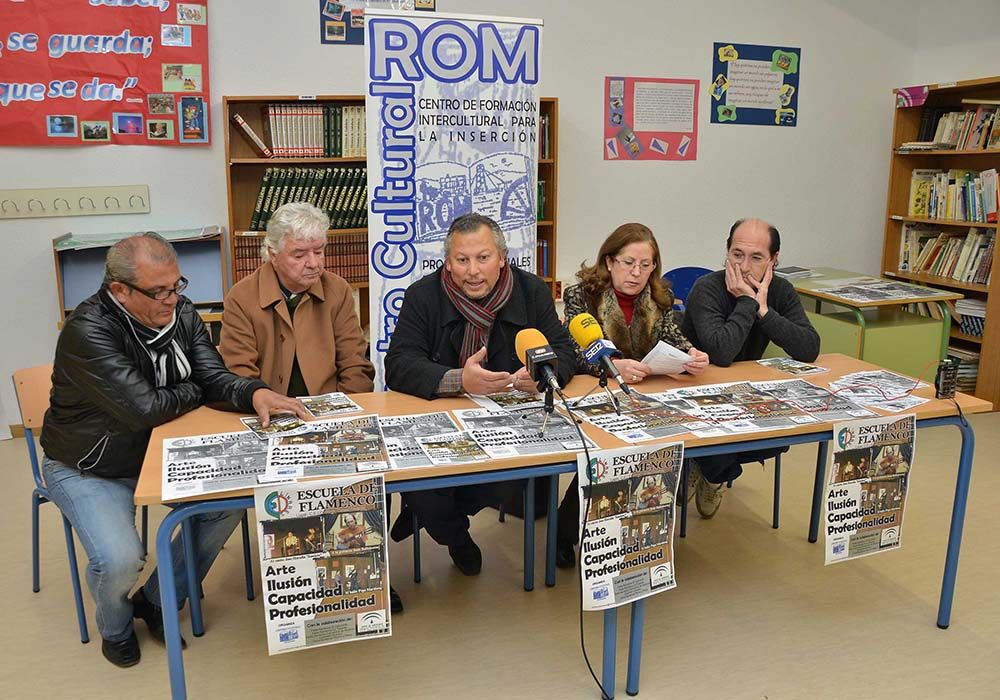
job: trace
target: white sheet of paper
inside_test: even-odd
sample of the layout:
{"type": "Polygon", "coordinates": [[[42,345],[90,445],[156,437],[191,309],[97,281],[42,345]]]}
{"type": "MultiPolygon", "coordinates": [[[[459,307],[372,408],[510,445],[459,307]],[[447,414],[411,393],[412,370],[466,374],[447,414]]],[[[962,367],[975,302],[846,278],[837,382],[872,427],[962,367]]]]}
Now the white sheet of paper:
{"type": "Polygon", "coordinates": [[[684,371],[684,365],[691,361],[691,357],[686,353],[660,340],[641,361],[651,368],[654,375],[677,374],[684,371]]]}

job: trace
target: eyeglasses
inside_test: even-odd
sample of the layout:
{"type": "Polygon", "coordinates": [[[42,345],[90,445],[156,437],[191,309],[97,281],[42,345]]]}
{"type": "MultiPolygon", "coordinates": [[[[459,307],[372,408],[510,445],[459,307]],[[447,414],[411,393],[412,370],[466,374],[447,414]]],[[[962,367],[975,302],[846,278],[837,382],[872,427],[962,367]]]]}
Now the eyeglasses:
{"type": "Polygon", "coordinates": [[[623,268],[630,271],[638,267],[642,273],[648,272],[654,268],[654,262],[649,260],[643,261],[638,261],[613,257],[616,263],[623,268]]]}
{"type": "Polygon", "coordinates": [[[180,295],[187,287],[189,283],[187,279],[181,276],[173,288],[152,291],[141,288],[123,280],[118,280],[123,284],[133,290],[138,292],[151,299],[158,301],[166,301],[172,294],[180,295]]]}

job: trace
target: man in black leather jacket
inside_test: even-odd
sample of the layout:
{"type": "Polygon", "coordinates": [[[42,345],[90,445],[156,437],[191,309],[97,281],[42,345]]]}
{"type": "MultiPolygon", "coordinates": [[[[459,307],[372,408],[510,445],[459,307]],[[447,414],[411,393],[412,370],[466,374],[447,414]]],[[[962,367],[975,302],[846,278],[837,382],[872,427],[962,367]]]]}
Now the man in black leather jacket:
{"type": "MultiPolygon", "coordinates": [[[[153,232],[124,239],[109,249],[104,284],[96,294],[81,303],[68,318],[57,343],[50,401],[40,440],[45,453],[42,470],[51,497],[74,526],[88,554],[87,582],[97,605],[97,621],[103,639],[102,650],[109,662],[128,667],[141,659],[132,617],[144,619],[153,638],[164,640],[157,576],[155,571],[130,600],[127,596],[143,567],[146,558],[134,524],[133,494],[152,429],[210,401],[246,412],[256,412],[265,423],[272,412],[287,410],[309,417],[301,403],[275,393],[261,381],[238,377],[226,369],[191,301],[179,295],[186,286],[171,245],[153,232]]],[[[193,517],[197,571],[202,579],[242,516],[242,511],[226,511],[193,517]]],[[[173,548],[179,602],[186,599],[187,589],[182,548],[178,537],[173,548]]]]}
{"type": "MultiPolygon", "coordinates": [[[[548,286],[539,277],[508,265],[506,244],[500,228],[491,218],[469,213],[452,222],[445,243],[445,267],[408,287],[385,361],[388,388],[427,399],[464,393],[483,394],[513,389],[534,391],[536,386],[515,353],[515,335],[525,328],[539,329],[558,356],[557,376],[563,386],[575,375],[574,344],[559,319],[548,286]]],[[[510,485],[485,484],[403,494],[404,508],[392,530],[393,540],[402,540],[412,532],[410,508],[418,515],[419,522],[437,543],[447,545],[453,561],[465,575],[476,575],[481,570],[481,551],[469,534],[469,518],[484,507],[502,502],[510,485]]]]}

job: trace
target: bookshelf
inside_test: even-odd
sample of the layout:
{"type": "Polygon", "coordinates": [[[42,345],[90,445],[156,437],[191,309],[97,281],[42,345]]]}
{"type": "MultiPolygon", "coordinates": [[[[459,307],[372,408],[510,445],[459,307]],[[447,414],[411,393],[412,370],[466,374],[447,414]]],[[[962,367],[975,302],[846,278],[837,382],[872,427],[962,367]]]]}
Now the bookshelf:
{"type": "Polygon", "coordinates": [[[1000,292],[997,274],[988,284],[975,281],[961,281],[950,276],[903,270],[899,268],[904,227],[910,224],[928,224],[947,234],[961,236],[974,227],[981,233],[997,234],[997,224],[948,218],[934,218],[910,215],[911,179],[915,170],[960,170],[981,171],[1000,167],[1000,149],[964,148],[960,150],[940,148],[917,150],[902,148],[902,144],[920,140],[921,120],[944,108],[960,111],[977,109],[974,100],[1000,101],[1000,76],[952,83],[930,85],[926,103],[919,107],[900,107],[895,109],[892,140],[881,268],[885,276],[959,292],[969,299],[978,299],[987,303],[985,330],[982,336],[969,335],[953,325],[950,333],[952,344],[955,348],[981,353],[975,395],[1000,407],[1000,364],[997,360],[1000,349],[1000,292]]]}
{"type": "MultiPolygon", "coordinates": [[[[265,176],[281,169],[288,178],[293,171],[329,170],[349,179],[343,195],[356,216],[352,221],[336,223],[328,233],[327,268],[346,278],[358,292],[358,313],[363,327],[369,324],[367,261],[367,194],[363,176],[350,180],[352,174],[362,175],[367,158],[363,155],[333,157],[328,155],[265,157],[233,117],[237,113],[270,149],[275,145],[270,129],[268,106],[283,105],[301,109],[316,108],[351,108],[364,106],[364,95],[320,96],[304,99],[294,96],[269,95],[265,96],[223,96],[229,227],[229,258],[232,283],[239,281],[259,265],[259,247],[264,234],[262,225],[253,226],[253,215],[265,176]]],[[[537,226],[538,252],[544,251],[544,261],[540,260],[537,271],[549,285],[554,296],[556,291],[558,158],[558,98],[544,98],[540,98],[540,116],[544,117],[548,134],[540,134],[538,167],[539,193],[544,198],[538,207],[539,219],[537,226]]],[[[301,192],[308,197],[310,175],[305,173],[301,192]]],[[[329,188],[339,186],[336,175],[331,175],[333,182],[329,188]]],[[[334,189],[332,196],[337,198],[339,190],[334,189]]]]}

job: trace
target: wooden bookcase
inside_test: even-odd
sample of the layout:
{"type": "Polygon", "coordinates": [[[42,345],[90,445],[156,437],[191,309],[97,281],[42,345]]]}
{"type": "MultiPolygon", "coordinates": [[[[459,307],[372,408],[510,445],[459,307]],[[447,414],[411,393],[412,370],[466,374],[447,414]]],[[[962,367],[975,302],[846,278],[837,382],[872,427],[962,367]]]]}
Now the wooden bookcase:
{"type": "Polygon", "coordinates": [[[980,338],[961,333],[956,323],[951,327],[952,344],[981,352],[975,396],[992,402],[995,408],[1000,407],[1000,314],[1000,274],[994,274],[990,285],[959,282],[950,278],[899,270],[900,241],[905,223],[927,223],[960,233],[974,226],[980,229],[997,229],[997,224],[908,217],[911,174],[916,169],[956,169],[983,170],[1000,167],[1000,150],[950,150],[906,151],[900,149],[901,144],[917,140],[924,108],[954,107],[957,112],[969,107],[962,104],[962,99],[1000,100],[1000,76],[930,86],[926,103],[921,107],[902,107],[895,109],[881,269],[886,276],[959,292],[967,297],[983,299],[988,304],[984,335],[980,338]]]}
{"type": "MultiPolygon", "coordinates": [[[[351,167],[362,168],[366,166],[366,157],[322,158],[318,157],[266,158],[260,154],[233,119],[233,114],[239,114],[270,147],[265,131],[267,105],[315,103],[347,106],[364,105],[364,95],[318,96],[305,101],[295,96],[270,95],[266,96],[223,96],[223,106],[229,224],[229,261],[233,284],[245,274],[246,261],[237,272],[237,260],[245,261],[252,248],[258,246],[265,232],[249,230],[253,213],[264,175],[268,168],[351,167]]],[[[540,98],[540,113],[548,116],[547,156],[538,159],[538,179],[544,182],[544,205],[537,226],[537,240],[546,242],[547,273],[544,277],[554,295],[556,290],[556,236],[558,176],[558,98],[540,98]]],[[[363,327],[369,323],[367,272],[363,271],[362,275],[347,278],[359,293],[359,316],[363,327]]],[[[360,235],[367,238],[367,227],[330,230],[327,244],[332,248],[344,244],[353,245],[360,235]]],[[[340,270],[328,265],[329,269],[342,274],[340,270]]],[[[540,136],[539,145],[540,150],[544,139],[540,136]]]]}

